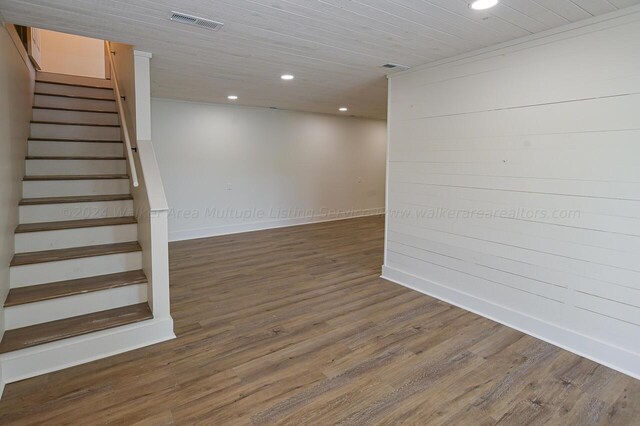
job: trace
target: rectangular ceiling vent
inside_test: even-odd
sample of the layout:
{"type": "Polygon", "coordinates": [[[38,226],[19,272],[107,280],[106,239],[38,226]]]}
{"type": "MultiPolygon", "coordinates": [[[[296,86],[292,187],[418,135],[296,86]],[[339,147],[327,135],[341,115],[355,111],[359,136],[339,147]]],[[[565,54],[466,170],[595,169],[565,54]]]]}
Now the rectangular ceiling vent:
{"type": "Polygon", "coordinates": [[[404,71],[409,69],[411,67],[404,65],[392,63],[388,63],[381,66],[384,68],[393,69],[393,70],[398,71],[404,71]]]}
{"type": "Polygon", "coordinates": [[[200,17],[194,16],[180,12],[172,11],[169,20],[189,25],[197,26],[205,28],[210,30],[217,31],[223,27],[223,23],[200,17]]]}

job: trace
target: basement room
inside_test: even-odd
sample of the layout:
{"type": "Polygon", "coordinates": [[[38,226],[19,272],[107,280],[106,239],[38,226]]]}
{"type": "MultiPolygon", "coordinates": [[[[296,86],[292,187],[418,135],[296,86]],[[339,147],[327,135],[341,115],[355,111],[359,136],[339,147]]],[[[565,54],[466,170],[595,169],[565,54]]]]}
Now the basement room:
{"type": "Polygon", "coordinates": [[[640,425],[640,0],[0,0],[0,425],[576,425],[640,425]]]}

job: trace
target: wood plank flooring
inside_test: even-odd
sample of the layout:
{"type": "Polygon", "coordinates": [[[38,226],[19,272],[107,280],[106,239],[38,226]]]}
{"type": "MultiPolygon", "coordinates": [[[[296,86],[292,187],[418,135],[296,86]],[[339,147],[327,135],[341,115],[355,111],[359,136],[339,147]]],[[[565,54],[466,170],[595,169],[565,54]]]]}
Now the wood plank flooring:
{"type": "Polygon", "coordinates": [[[383,250],[383,217],[366,218],[174,243],[170,247],[172,310],[178,339],[95,362],[8,385],[0,404],[0,424],[90,424],[155,425],[176,424],[237,425],[252,424],[325,425],[329,424],[488,425],[550,424],[554,425],[637,424],[640,418],[640,382],[590,361],[476,315],[378,278],[383,250]]]}

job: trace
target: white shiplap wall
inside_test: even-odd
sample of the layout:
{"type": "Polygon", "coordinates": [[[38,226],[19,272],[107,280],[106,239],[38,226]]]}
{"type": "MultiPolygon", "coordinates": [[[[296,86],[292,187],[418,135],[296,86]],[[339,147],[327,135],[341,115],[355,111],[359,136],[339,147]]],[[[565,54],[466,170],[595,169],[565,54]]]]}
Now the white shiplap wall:
{"type": "Polygon", "coordinates": [[[384,272],[387,278],[497,320],[640,378],[640,10],[633,8],[625,15],[607,16],[517,42],[504,47],[467,55],[391,77],[389,91],[388,220],[384,272]]]}

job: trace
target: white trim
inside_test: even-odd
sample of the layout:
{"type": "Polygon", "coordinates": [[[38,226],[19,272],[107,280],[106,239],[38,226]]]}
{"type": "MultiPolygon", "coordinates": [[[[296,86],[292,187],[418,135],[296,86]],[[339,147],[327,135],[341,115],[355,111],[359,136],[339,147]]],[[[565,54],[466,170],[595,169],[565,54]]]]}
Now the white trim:
{"type": "Polygon", "coordinates": [[[376,208],[364,209],[342,214],[338,213],[272,221],[258,222],[238,224],[189,230],[169,232],[169,242],[203,238],[256,231],[303,225],[364,217],[384,214],[384,207],[376,208]]]}
{"type": "Polygon", "coordinates": [[[634,353],[610,344],[509,309],[504,307],[451,288],[443,284],[428,280],[389,266],[383,265],[381,277],[395,283],[446,302],[485,317],[596,362],[640,380],[640,354],[634,353]]]}
{"type": "Polygon", "coordinates": [[[414,67],[408,70],[386,75],[390,79],[405,76],[417,72],[452,63],[485,59],[489,57],[502,55],[534,46],[558,40],[572,38],[582,34],[620,25],[640,19],[640,5],[636,5],[558,27],[487,47],[414,67]]]}
{"type": "MultiPolygon", "coordinates": [[[[390,204],[389,200],[390,162],[390,152],[391,130],[391,119],[390,115],[391,107],[391,98],[387,95],[387,116],[386,129],[387,133],[385,167],[385,210],[390,204]]],[[[384,242],[383,263],[387,263],[387,247],[389,223],[389,216],[385,214],[384,235],[384,242]]],[[[387,94],[389,94],[389,86],[391,83],[388,79],[387,84],[387,94]]]]}
{"type": "Polygon", "coordinates": [[[135,92],[135,122],[136,140],[151,140],[151,94],[150,71],[150,59],[152,56],[149,52],[134,51],[134,74],[135,84],[134,88],[135,92]]]}
{"type": "MultiPolygon", "coordinates": [[[[20,39],[14,24],[5,23],[4,28],[7,32],[12,40],[15,46],[25,65],[31,74],[31,75],[35,77],[36,70],[28,56],[28,54],[25,48],[20,39]]],[[[35,80],[35,78],[32,79],[35,80]]]]}
{"type": "Polygon", "coordinates": [[[134,56],[137,56],[146,58],[151,59],[153,55],[151,54],[153,53],[143,51],[135,50],[133,52],[134,56]]]}
{"type": "Polygon", "coordinates": [[[169,318],[160,320],[150,320],[67,339],[0,355],[0,388],[3,388],[5,383],[10,383],[78,365],[148,346],[175,338],[173,331],[173,321],[169,318]]]}

